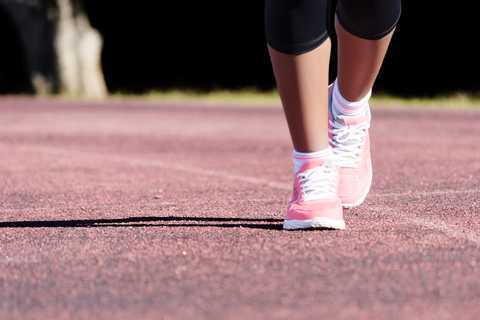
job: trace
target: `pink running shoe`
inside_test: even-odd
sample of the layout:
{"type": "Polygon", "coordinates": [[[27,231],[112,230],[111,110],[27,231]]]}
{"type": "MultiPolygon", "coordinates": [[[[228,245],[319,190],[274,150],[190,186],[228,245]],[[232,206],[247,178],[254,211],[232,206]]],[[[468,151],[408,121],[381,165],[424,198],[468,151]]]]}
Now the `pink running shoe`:
{"type": "Polygon", "coordinates": [[[336,157],[339,175],[339,185],[338,194],[342,202],[342,206],[346,208],[352,208],[361,205],[364,201],[370,189],[372,182],[372,167],[370,149],[370,141],[368,131],[370,127],[371,116],[369,108],[367,115],[361,116],[347,116],[337,115],[333,107],[331,92],[330,90],[329,113],[329,134],[330,144],[336,157]]]}
{"type": "Polygon", "coordinates": [[[340,199],[337,195],[338,181],[338,175],[336,166],[334,160],[325,160],[314,159],[306,161],[295,176],[293,194],[288,206],[286,218],[283,225],[284,229],[290,230],[297,229],[321,228],[332,229],[345,229],[345,223],[343,217],[343,211],[340,199]]]}

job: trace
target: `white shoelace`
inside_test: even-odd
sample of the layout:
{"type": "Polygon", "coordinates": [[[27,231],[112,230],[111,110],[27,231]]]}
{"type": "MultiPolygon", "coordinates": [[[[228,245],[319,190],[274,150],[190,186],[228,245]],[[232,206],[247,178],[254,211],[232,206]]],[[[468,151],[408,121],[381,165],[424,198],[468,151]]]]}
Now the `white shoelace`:
{"type": "Polygon", "coordinates": [[[306,201],[327,198],[336,195],[337,189],[337,170],[332,161],[327,161],[322,165],[297,174],[300,183],[300,187],[306,201]]]}
{"type": "Polygon", "coordinates": [[[330,130],[331,134],[330,143],[333,147],[333,151],[336,157],[338,166],[343,167],[353,167],[355,168],[359,166],[361,158],[361,153],[363,144],[368,133],[369,123],[364,123],[352,126],[347,126],[329,119],[330,125],[330,130]]]}

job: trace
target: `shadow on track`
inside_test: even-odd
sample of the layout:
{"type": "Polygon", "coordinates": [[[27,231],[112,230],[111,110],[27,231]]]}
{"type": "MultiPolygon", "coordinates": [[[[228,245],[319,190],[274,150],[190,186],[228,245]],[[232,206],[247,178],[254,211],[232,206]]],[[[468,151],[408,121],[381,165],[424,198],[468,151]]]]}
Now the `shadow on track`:
{"type": "Polygon", "coordinates": [[[134,217],[114,219],[95,219],[73,220],[30,221],[22,221],[0,222],[0,228],[88,228],[111,227],[196,227],[245,228],[272,230],[282,230],[282,219],[268,218],[234,218],[212,217],[190,217],[167,216],[163,217],[134,217]],[[169,223],[155,223],[157,222],[171,222],[169,223]]]}

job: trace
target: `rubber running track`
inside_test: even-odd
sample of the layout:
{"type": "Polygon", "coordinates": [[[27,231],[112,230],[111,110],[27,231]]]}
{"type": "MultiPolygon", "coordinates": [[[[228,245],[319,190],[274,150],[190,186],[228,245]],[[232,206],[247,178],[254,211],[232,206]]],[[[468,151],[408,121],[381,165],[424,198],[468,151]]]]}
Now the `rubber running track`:
{"type": "Polygon", "coordinates": [[[0,105],[0,319],[437,319],[477,319],[480,311],[480,148],[480,112],[470,111],[375,109],[372,133],[374,169],[374,186],[364,206],[346,212],[347,231],[282,231],[282,218],[291,187],[290,145],[287,128],[279,108],[245,108],[192,105],[188,106],[126,102],[105,103],[73,103],[44,100],[3,98],[0,105]]]}

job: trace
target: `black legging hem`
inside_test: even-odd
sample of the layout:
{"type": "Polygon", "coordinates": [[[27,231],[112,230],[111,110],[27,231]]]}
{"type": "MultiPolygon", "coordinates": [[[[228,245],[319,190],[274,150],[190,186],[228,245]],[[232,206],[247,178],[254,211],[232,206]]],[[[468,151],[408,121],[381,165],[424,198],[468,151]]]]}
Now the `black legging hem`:
{"type": "Polygon", "coordinates": [[[287,44],[276,43],[267,40],[268,45],[275,50],[285,54],[298,55],[306,53],[314,50],[322,45],[329,37],[327,30],[323,34],[313,40],[306,42],[301,43],[287,44]]]}
{"type": "MultiPolygon", "coordinates": [[[[322,44],[329,36],[327,28],[329,17],[330,0],[265,0],[265,33],[268,44],[274,49],[284,53],[297,55],[313,50],[322,44]]],[[[336,11],[338,21],[346,31],[362,39],[375,40],[381,39],[394,30],[400,18],[401,12],[401,0],[338,0],[336,11]]]]}
{"type": "Polygon", "coordinates": [[[337,14],[335,15],[338,22],[342,27],[345,30],[349,33],[357,37],[367,40],[373,40],[371,41],[379,40],[383,38],[392,32],[397,26],[400,19],[400,12],[397,18],[392,25],[382,32],[377,34],[369,35],[362,34],[358,32],[352,28],[349,28],[346,24],[342,22],[342,18],[337,14]]]}

